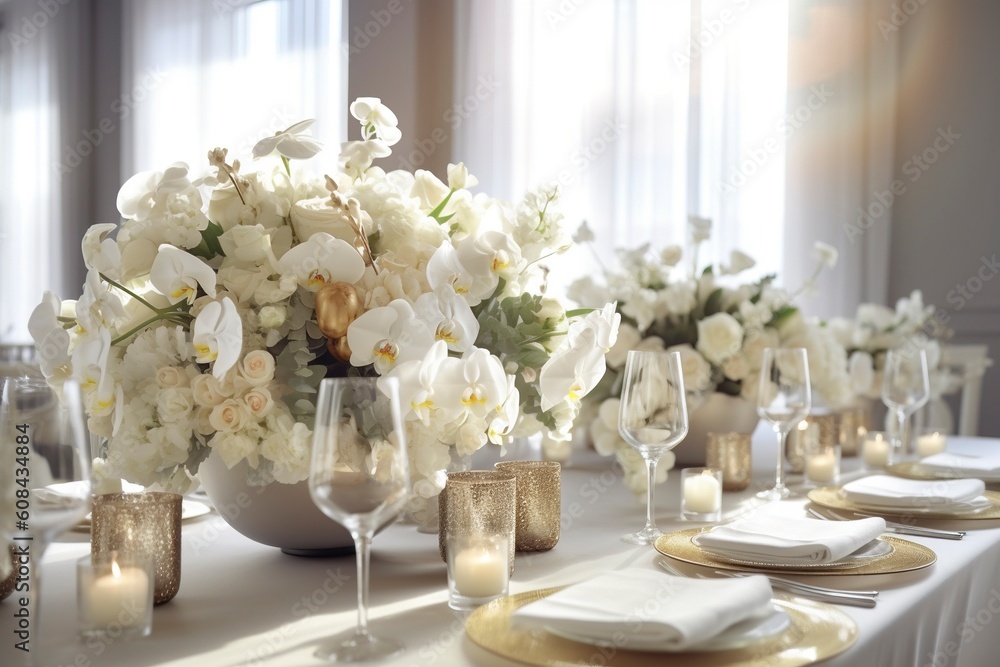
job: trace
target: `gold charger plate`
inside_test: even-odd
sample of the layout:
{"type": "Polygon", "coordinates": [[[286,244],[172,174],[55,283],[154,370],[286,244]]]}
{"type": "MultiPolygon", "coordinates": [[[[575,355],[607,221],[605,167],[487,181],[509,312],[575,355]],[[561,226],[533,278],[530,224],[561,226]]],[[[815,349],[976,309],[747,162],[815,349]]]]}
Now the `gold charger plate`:
{"type": "Polygon", "coordinates": [[[787,630],[776,637],[745,648],[720,652],[667,654],[631,651],[609,647],[601,647],[560,638],[542,630],[515,630],[510,627],[510,616],[518,608],[557,592],[563,588],[550,588],[518,594],[492,601],[473,612],[466,622],[466,632],[472,641],[486,650],[505,658],[540,667],[564,667],[600,664],[624,667],[651,667],[682,660],[685,667],[797,667],[813,664],[839,654],[854,644],[858,631],[857,625],[848,615],[832,606],[783,594],[775,594],[774,603],[788,614],[791,624],[787,630]]]}
{"type": "Polygon", "coordinates": [[[729,563],[718,559],[691,542],[691,536],[711,529],[706,527],[681,530],[666,534],[657,539],[655,547],[659,553],[684,562],[719,569],[741,571],[763,572],[781,575],[785,574],[825,576],[868,575],[896,573],[919,569],[929,566],[936,561],[936,554],[930,549],[920,544],[897,538],[885,536],[878,538],[891,544],[894,548],[893,552],[887,557],[876,559],[871,563],[862,566],[839,569],[822,569],[808,568],[798,569],[743,566],[729,563]]]}
{"type": "MultiPolygon", "coordinates": [[[[942,480],[978,478],[983,479],[975,474],[957,474],[942,470],[932,470],[925,467],[918,461],[906,461],[888,465],[884,469],[886,473],[899,477],[918,480],[942,480]]],[[[1000,478],[992,478],[984,481],[987,485],[1000,484],[1000,478]]]]}
{"type": "Polygon", "coordinates": [[[856,504],[845,499],[841,492],[842,487],[823,487],[811,490],[807,495],[808,499],[816,504],[834,509],[839,509],[883,516],[901,516],[916,519],[940,519],[973,520],[1000,519],[1000,492],[992,491],[986,491],[982,494],[990,503],[990,507],[977,512],[943,513],[920,511],[908,511],[904,508],[896,509],[873,508],[856,504]]]}

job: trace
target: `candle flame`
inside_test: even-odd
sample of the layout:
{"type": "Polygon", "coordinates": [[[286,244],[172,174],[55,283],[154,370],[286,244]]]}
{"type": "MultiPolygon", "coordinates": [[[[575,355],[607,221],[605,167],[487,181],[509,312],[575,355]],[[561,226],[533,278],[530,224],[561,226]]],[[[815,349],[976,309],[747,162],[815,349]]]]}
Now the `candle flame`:
{"type": "Polygon", "coordinates": [[[121,575],[121,571],[116,561],[112,561],[111,568],[112,574],[115,578],[119,578],[121,575]]]}

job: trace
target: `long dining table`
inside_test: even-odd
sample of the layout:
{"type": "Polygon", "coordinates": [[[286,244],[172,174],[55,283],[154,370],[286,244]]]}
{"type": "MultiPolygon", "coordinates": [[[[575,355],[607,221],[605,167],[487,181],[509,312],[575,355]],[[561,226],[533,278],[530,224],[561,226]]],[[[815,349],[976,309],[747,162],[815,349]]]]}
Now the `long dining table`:
{"type": "MultiPolygon", "coordinates": [[[[181,590],[171,602],[155,608],[152,634],[132,641],[82,640],[77,637],[76,562],[90,551],[88,534],[70,531],[48,549],[43,565],[41,617],[32,624],[32,659],[45,667],[307,666],[325,664],[312,654],[328,637],[352,631],[356,620],[355,559],[351,556],[316,558],[290,556],[239,535],[215,512],[183,524],[181,590]]],[[[1000,521],[926,521],[920,525],[968,530],[963,541],[901,536],[931,548],[938,558],[932,566],[911,572],[864,576],[809,576],[812,584],[881,591],[876,608],[840,607],[858,626],[857,640],[848,650],[824,663],[833,666],[977,667],[1000,664],[1000,521]]],[[[420,533],[413,525],[394,524],[376,537],[372,548],[370,611],[372,631],[404,641],[406,650],[383,664],[417,667],[515,664],[477,646],[465,635],[465,615],[448,608],[445,565],[438,554],[437,535],[420,533]]],[[[629,566],[656,569],[662,557],[654,548],[626,545],[618,537],[641,527],[645,508],[623,484],[621,471],[591,450],[577,448],[562,472],[562,538],[551,552],[517,555],[510,590],[512,594],[575,583],[605,572],[629,566]]],[[[723,520],[739,516],[761,503],[753,494],[773,480],[776,449],[773,434],[761,424],[753,436],[753,480],[748,490],[723,494],[723,520]]],[[[670,531],[697,525],[679,520],[679,470],[657,489],[656,519],[661,530],[670,531]]],[[[10,599],[0,604],[0,666],[21,664],[27,656],[14,648],[14,606],[10,599]]],[[[950,437],[948,450],[969,453],[1000,447],[1000,439],[950,437]]],[[[805,514],[801,477],[790,476],[791,487],[800,495],[784,502],[789,512],[805,514]]],[[[844,477],[863,475],[859,458],[844,458],[844,477]]],[[[670,665],[684,665],[684,656],[670,656],[670,665]]]]}

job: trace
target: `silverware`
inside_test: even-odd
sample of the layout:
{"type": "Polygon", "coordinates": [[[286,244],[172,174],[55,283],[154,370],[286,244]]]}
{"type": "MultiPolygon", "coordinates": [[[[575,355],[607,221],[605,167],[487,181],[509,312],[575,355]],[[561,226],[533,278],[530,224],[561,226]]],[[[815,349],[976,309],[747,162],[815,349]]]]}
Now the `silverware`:
{"type": "MultiPolygon", "coordinates": [[[[966,535],[966,531],[953,531],[908,525],[886,520],[886,532],[897,534],[943,539],[960,540],[966,535]]],[[[844,521],[853,520],[849,517],[842,515],[828,508],[824,508],[824,512],[822,513],[812,508],[807,508],[807,512],[812,516],[821,520],[844,521]]],[[[863,512],[851,511],[852,515],[856,517],[877,517],[878,515],[863,512]]]]}
{"type": "MultiPolygon", "coordinates": [[[[869,608],[876,607],[879,591],[850,591],[817,586],[772,576],[761,573],[759,576],[765,576],[771,584],[772,588],[781,590],[801,596],[835,604],[849,605],[869,608]]],[[[728,572],[716,570],[715,574],[723,577],[736,578],[756,575],[757,573],[748,572],[744,573],[728,572]]],[[[677,576],[686,576],[661,558],[657,564],[668,572],[677,576]]],[[[696,574],[695,578],[706,579],[711,578],[701,574],[696,574]]]]}

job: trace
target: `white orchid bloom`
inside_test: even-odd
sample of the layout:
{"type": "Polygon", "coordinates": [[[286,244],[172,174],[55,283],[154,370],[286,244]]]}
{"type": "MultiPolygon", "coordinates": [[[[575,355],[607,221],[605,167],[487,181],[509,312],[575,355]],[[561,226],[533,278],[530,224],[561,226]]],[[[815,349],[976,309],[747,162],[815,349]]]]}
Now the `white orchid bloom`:
{"type": "MultiPolygon", "coordinates": [[[[116,404],[123,405],[123,388],[115,383],[113,374],[108,372],[108,360],[111,349],[111,340],[110,331],[106,328],[101,328],[89,335],[76,345],[72,355],[74,374],[80,385],[81,392],[87,405],[87,409],[91,416],[109,416],[116,404]]],[[[122,418],[122,412],[118,411],[115,424],[115,431],[122,418]]]]}
{"type": "Polygon", "coordinates": [[[475,236],[470,236],[460,242],[456,249],[460,262],[479,280],[486,297],[494,290],[500,277],[509,282],[516,280],[523,272],[527,265],[520,248],[509,235],[498,231],[487,231],[475,236]]]}
{"type": "Polygon", "coordinates": [[[688,224],[692,237],[693,242],[696,244],[706,241],[710,238],[712,225],[712,219],[693,215],[688,215],[688,224]]]}
{"type": "Polygon", "coordinates": [[[497,277],[490,268],[490,263],[483,256],[474,268],[468,267],[462,262],[458,253],[449,241],[445,241],[437,249],[428,262],[426,272],[429,285],[435,291],[442,287],[449,286],[473,307],[491,294],[497,285],[497,277]]]}
{"type": "Polygon", "coordinates": [[[467,189],[473,187],[479,183],[478,179],[469,173],[465,164],[461,162],[457,164],[449,164],[447,168],[448,183],[448,187],[453,190],[467,189]]]}
{"type": "Polygon", "coordinates": [[[501,446],[516,423],[519,415],[519,403],[520,397],[519,392],[515,385],[515,376],[508,376],[508,391],[507,396],[497,415],[490,423],[487,434],[490,441],[501,446]]]}
{"type": "Polygon", "coordinates": [[[461,359],[449,358],[442,362],[435,384],[435,393],[438,398],[437,405],[448,420],[471,417],[483,419],[501,410],[509,394],[508,387],[508,378],[500,360],[486,349],[474,348],[461,359]]]}
{"type": "Polygon", "coordinates": [[[161,244],[150,269],[150,282],[159,293],[167,297],[172,304],[184,301],[193,305],[198,293],[199,285],[208,296],[214,298],[216,293],[216,272],[199,258],[185,251],[168,244],[161,244]]]}
{"type": "Polygon", "coordinates": [[[352,351],[351,364],[358,368],[372,363],[379,375],[385,375],[398,364],[412,360],[421,360],[435,342],[433,333],[425,323],[417,318],[411,305],[403,299],[395,299],[386,306],[370,310],[358,317],[350,326],[347,333],[349,347],[352,351]]]}
{"type": "Polygon", "coordinates": [[[603,377],[606,367],[604,350],[598,346],[597,333],[595,329],[587,327],[579,331],[572,344],[552,356],[543,366],[539,374],[539,387],[541,394],[541,409],[546,412],[568,398],[576,402],[591,391],[603,377]]]}
{"type": "Polygon", "coordinates": [[[115,279],[119,278],[121,266],[121,251],[116,241],[107,236],[117,229],[117,225],[112,223],[92,225],[85,234],[81,243],[84,262],[86,267],[97,271],[115,279]]]}
{"type": "Polygon", "coordinates": [[[28,330],[34,341],[38,352],[39,364],[44,375],[48,378],[52,376],[60,366],[64,366],[70,359],[69,350],[71,340],[69,334],[63,327],[58,318],[61,314],[62,303],[58,296],[50,291],[45,291],[42,300],[33,311],[28,321],[28,330]]]}
{"type": "Polygon", "coordinates": [[[601,311],[595,310],[587,314],[583,320],[574,322],[568,327],[567,340],[570,347],[575,346],[577,340],[588,330],[593,332],[595,344],[603,353],[607,353],[616,343],[621,319],[621,315],[616,312],[617,302],[606,304],[601,311]]]}
{"type": "Polygon", "coordinates": [[[385,105],[381,103],[380,98],[370,97],[358,97],[350,106],[350,111],[353,117],[361,122],[363,138],[367,140],[374,138],[381,140],[388,146],[395,145],[400,139],[402,135],[397,126],[398,120],[394,113],[385,105]]]}
{"type": "Polygon", "coordinates": [[[226,297],[220,301],[214,301],[207,304],[196,317],[193,329],[193,341],[197,363],[213,364],[212,373],[220,382],[224,376],[239,360],[243,341],[243,325],[234,303],[230,298],[226,297]]]}
{"type": "MultiPolygon", "coordinates": [[[[399,400],[405,411],[404,417],[409,420],[418,420],[426,426],[430,424],[431,416],[436,408],[434,398],[436,377],[442,363],[448,356],[447,345],[442,341],[438,341],[431,346],[424,358],[419,360],[412,360],[397,364],[386,377],[398,378],[399,384],[399,400]]],[[[378,382],[381,388],[384,378],[380,378],[378,382]]]]}
{"type": "Polygon", "coordinates": [[[282,157],[293,159],[308,159],[319,153],[322,149],[322,145],[310,136],[301,134],[314,123],[314,118],[301,121],[278,133],[273,136],[262,139],[253,147],[253,158],[259,158],[264,157],[274,152],[278,152],[282,157]]]}
{"type": "Polygon", "coordinates": [[[316,292],[326,284],[341,281],[353,284],[359,280],[365,271],[365,263],[358,252],[352,245],[325,232],[314,233],[307,241],[294,247],[284,254],[278,262],[278,269],[282,276],[282,285],[293,280],[311,292],[316,292]]]}
{"type": "Polygon", "coordinates": [[[341,145],[341,151],[339,157],[339,162],[345,172],[356,179],[363,177],[373,163],[375,159],[387,157],[393,152],[383,141],[376,139],[371,139],[363,141],[356,141],[346,142],[341,145]]]}
{"type": "Polygon", "coordinates": [[[139,173],[129,178],[119,191],[117,202],[118,210],[124,218],[141,221],[146,220],[153,211],[167,200],[171,194],[179,193],[194,187],[188,177],[188,164],[181,162],[173,164],[163,172],[152,171],[139,173]]]}
{"type": "MultiPolygon", "coordinates": [[[[410,196],[418,200],[418,205],[421,211],[428,213],[436,209],[449,194],[450,188],[429,170],[417,169],[413,176],[413,181],[409,191],[410,196]]],[[[445,215],[453,213],[453,206],[450,202],[441,213],[445,215]]]]}
{"type": "Polygon", "coordinates": [[[755,266],[756,264],[755,260],[739,250],[732,250],[730,253],[730,261],[728,265],[722,267],[722,275],[736,275],[755,266]]]}
{"type": "Polygon", "coordinates": [[[473,346],[480,330],[480,326],[467,301],[457,294],[451,286],[445,285],[434,292],[421,295],[414,305],[415,314],[433,331],[436,340],[445,342],[450,350],[458,352],[465,352],[473,346]]]}
{"type": "Polygon", "coordinates": [[[76,303],[75,312],[78,325],[78,333],[96,331],[101,328],[110,328],[118,320],[127,316],[124,306],[118,296],[109,290],[97,271],[92,269],[88,272],[82,295],[76,303]]]}

